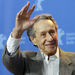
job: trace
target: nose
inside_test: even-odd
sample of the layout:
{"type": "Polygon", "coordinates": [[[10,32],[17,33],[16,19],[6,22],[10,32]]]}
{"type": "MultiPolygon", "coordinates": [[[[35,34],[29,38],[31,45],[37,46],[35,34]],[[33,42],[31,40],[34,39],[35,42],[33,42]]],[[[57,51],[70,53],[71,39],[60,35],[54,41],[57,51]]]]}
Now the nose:
{"type": "Polygon", "coordinates": [[[53,40],[53,36],[50,34],[48,32],[46,38],[47,36],[46,40],[47,38],[47,41],[52,41],[53,40]]]}

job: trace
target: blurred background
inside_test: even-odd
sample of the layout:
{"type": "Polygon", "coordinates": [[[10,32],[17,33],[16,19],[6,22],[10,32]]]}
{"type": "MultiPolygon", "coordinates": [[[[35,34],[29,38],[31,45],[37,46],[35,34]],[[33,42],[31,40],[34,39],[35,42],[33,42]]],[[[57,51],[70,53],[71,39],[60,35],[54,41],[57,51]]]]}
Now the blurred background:
{"type": "MultiPolygon", "coordinates": [[[[30,8],[34,3],[36,6],[36,7],[32,15],[31,14],[31,19],[35,16],[39,14],[45,13],[50,14],[51,14],[56,21],[58,26],[58,44],[60,47],[61,48],[65,51],[70,52],[75,52],[75,0],[0,0],[0,75],[14,75],[8,71],[5,67],[2,62],[2,55],[4,48],[4,47],[9,36],[15,25],[15,21],[16,15],[25,4],[29,1],[30,1],[31,5],[30,3],[30,8]]],[[[21,44],[20,42],[21,50],[27,50],[38,51],[38,49],[37,48],[33,46],[32,42],[30,42],[26,33],[26,31],[25,31],[22,37],[21,44]]]]}

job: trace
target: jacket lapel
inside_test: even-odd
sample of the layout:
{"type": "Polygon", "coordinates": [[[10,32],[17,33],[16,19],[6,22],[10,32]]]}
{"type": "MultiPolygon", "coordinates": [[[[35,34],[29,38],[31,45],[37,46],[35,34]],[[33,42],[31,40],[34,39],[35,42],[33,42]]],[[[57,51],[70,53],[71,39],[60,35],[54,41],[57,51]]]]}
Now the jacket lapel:
{"type": "Polygon", "coordinates": [[[39,61],[43,63],[44,57],[43,58],[40,51],[38,51],[35,57],[32,58],[32,59],[37,61],[38,62],[39,61]]]}
{"type": "Polygon", "coordinates": [[[65,52],[60,49],[59,51],[60,55],[60,59],[59,70],[59,75],[72,75],[73,68],[72,67],[72,63],[68,56],[65,54],[65,52]]]}
{"type": "MultiPolygon", "coordinates": [[[[72,62],[71,61],[64,51],[59,48],[59,54],[60,58],[59,71],[59,75],[72,75],[73,68],[72,67],[72,62]]],[[[38,65],[39,67],[40,70],[42,66],[42,71],[43,69],[43,63],[44,57],[42,57],[41,52],[40,54],[40,50],[39,53],[38,51],[36,57],[35,57],[32,59],[38,61],[36,62],[40,64],[38,65]]],[[[36,65],[35,64],[35,66],[36,66],[36,65]]],[[[41,73],[41,75],[42,75],[42,74],[41,73]]]]}
{"type": "Polygon", "coordinates": [[[43,72],[43,60],[42,56],[40,52],[39,53],[38,51],[36,56],[31,58],[30,61],[29,66],[30,64],[30,75],[44,75],[42,74],[43,72]]]}

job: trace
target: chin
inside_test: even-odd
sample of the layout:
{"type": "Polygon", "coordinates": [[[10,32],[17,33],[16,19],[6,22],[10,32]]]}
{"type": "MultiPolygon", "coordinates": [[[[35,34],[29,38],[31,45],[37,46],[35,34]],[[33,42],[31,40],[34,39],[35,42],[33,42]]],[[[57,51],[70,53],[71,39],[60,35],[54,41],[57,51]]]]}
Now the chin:
{"type": "Polygon", "coordinates": [[[48,52],[47,55],[50,56],[54,55],[56,52],[57,51],[52,51],[54,52],[48,52]]]}
{"type": "Polygon", "coordinates": [[[46,51],[46,54],[49,56],[51,56],[55,54],[57,50],[57,48],[52,48],[54,49],[50,49],[46,51]]]}

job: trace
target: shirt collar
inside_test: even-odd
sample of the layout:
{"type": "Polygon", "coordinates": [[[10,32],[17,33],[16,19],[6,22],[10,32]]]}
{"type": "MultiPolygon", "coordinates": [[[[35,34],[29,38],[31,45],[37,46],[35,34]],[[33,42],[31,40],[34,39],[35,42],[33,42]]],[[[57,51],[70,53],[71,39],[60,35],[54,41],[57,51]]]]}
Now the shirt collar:
{"type": "Polygon", "coordinates": [[[57,51],[55,55],[58,59],[59,57],[59,48],[57,46],[57,51]]]}
{"type": "MultiPolygon", "coordinates": [[[[59,58],[59,48],[57,46],[57,52],[53,55],[49,57],[51,60],[56,60],[54,59],[59,58]]],[[[41,52],[41,53],[45,60],[48,60],[48,55],[44,54],[46,53],[41,52]]]]}

